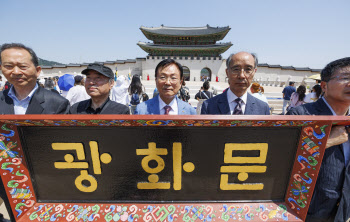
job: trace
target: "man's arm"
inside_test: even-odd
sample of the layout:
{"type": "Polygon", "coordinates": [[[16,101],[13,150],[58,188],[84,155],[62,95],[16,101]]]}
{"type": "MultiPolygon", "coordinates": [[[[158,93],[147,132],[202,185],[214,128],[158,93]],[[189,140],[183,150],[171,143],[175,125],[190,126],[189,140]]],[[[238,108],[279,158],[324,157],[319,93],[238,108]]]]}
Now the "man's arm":
{"type": "Polygon", "coordinates": [[[58,108],[56,112],[56,114],[68,114],[69,112],[70,105],[68,100],[64,99],[66,100],[64,101],[63,102],[58,108]]]}
{"type": "Polygon", "coordinates": [[[195,99],[198,100],[200,99],[200,92],[199,92],[195,95],[195,99]]]}
{"type": "Polygon", "coordinates": [[[122,114],[126,114],[130,115],[130,111],[129,107],[128,107],[124,105],[123,104],[124,109],[122,113],[122,114]]]}

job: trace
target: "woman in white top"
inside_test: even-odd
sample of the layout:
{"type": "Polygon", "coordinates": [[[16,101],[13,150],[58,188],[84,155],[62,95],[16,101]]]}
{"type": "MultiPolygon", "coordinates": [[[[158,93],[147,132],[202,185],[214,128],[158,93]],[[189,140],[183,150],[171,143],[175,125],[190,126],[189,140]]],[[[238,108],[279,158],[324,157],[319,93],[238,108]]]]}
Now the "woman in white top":
{"type": "Polygon", "coordinates": [[[128,89],[130,84],[130,80],[124,76],[122,75],[123,76],[119,76],[116,81],[116,85],[112,88],[111,92],[110,97],[111,100],[124,105],[129,106],[129,100],[128,89]]]}
{"type": "Polygon", "coordinates": [[[304,101],[305,103],[309,103],[317,101],[321,96],[322,92],[321,86],[319,85],[315,85],[312,89],[311,93],[307,94],[305,97],[304,101]]]}
{"type": "Polygon", "coordinates": [[[263,87],[258,83],[253,83],[250,89],[251,89],[251,93],[253,94],[250,94],[257,98],[268,104],[268,103],[267,99],[265,95],[263,95],[264,91],[263,87]]]}

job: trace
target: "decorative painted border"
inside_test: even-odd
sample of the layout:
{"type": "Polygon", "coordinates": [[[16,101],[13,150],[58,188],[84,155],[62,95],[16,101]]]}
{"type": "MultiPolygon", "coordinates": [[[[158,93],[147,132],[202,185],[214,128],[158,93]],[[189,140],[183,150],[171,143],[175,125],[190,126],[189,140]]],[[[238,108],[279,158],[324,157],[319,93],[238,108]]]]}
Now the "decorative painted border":
{"type": "Polygon", "coordinates": [[[47,203],[45,204],[37,204],[26,213],[25,217],[26,221],[80,221],[103,221],[107,222],[114,221],[143,221],[147,222],[152,221],[166,221],[170,222],[177,221],[265,221],[302,221],[294,215],[288,212],[288,207],[283,203],[256,203],[234,204],[157,204],[89,204],[47,203]]]}
{"type": "Polygon", "coordinates": [[[319,171],[324,153],[325,147],[329,133],[331,129],[332,121],[326,122],[317,122],[311,125],[305,126],[302,129],[294,163],[293,169],[291,174],[286,196],[285,199],[285,203],[288,203],[293,210],[303,219],[305,219],[309,207],[319,171]]]}
{"type": "Polygon", "coordinates": [[[34,193],[34,191],[29,172],[22,149],[21,144],[16,126],[7,124],[1,124],[0,137],[0,173],[8,198],[10,202],[13,213],[16,218],[20,218],[37,202],[34,193]]]}
{"type": "MultiPolygon", "coordinates": [[[[100,119],[96,116],[81,115],[69,116],[75,119],[67,119],[67,115],[44,115],[40,116],[36,115],[27,115],[25,116],[9,116],[0,120],[0,149],[0,170],[14,214],[20,221],[22,216],[24,221],[28,220],[27,216],[31,216],[35,211],[41,213],[35,219],[42,220],[48,220],[47,216],[51,212],[50,220],[62,219],[74,210],[70,206],[77,206],[74,212],[75,219],[81,215],[80,221],[91,221],[92,210],[101,209],[105,206],[105,211],[114,209],[126,209],[123,214],[117,210],[111,220],[99,217],[92,217],[93,220],[104,221],[110,221],[115,218],[121,217],[126,211],[130,217],[135,209],[151,209],[152,212],[159,207],[155,218],[149,220],[162,221],[159,216],[164,211],[158,212],[159,209],[168,210],[174,208],[178,219],[185,209],[197,209],[192,214],[213,208],[215,212],[215,217],[203,219],[205,217],[190,218],[183,216],[182,220],[189,221],[194,221],[198,219],[205,221],[216,220],[242,220],[267,221],[284,220],[286,213],[293,216],[288,219],[298,221],[305,219],[322,160],[326,142],[333,122],[349,125],[349,118],[341,117],[336,118],[314,117],[298,118],[285,116],[272,118],[254,116],[250,117],[232,119],[220,116],[206,116],[202,118],[190,116],[177,116],[173,118],[161,116],[138,116],[142,119],[135,119],[129,116],[110,116],[100,119]],[[19,137],[16,126],[121,126],[125,127],[134,126],[157,127],[161,126],[176,127],[290,127],[302,127],[302,131],[288,189],[286,195],[285,203],[239,203],[231,205],[227,203],[193,204],[170,204],[125,204],[121,205],[111,204],[74,204],[69,205],[65,203],[42,204],[36,203],[28,169],[24,159],[19,137]],[[246,217],[247,211],[254,212],[250,217],[246,217]],[[219,218],[221,212],[227,212],[223,215],[219,218]],[[51,213],[55,211],[56,219],[51,213]],[[264,216],[258,217],[262,211],[264,216]],[[89,217],[84,216],[90,212],[89,217]],[[231,214],[229,218],[224,215],[231,214]],[[67,213],[63,215],[65,209],[67,213]]],[[[142,217],[141,221],[148,218],[144,218],[148,211],[146,210],[144,214],[140,214],[138,218],[128,217],[128,221],[138,220],[142,217]]]]}
{"type": "Polygon", "coordinates": [[[287,121],[269,121],[259,120],[261,121],[247,120],[243,121],[239,120],[178,120],[156,119],[142,119],[126,120],[122,119],[108,120],[101,119],[77,120],[72,119],[70,120],[47,120],[43,119],[41,120],[0,120],[0,122],[3,122],[7,124],[12,124],[18,126],[127,126],[172,126],[170,127],[179,126],[183,126],[188,127],[195,126],[200,127],[204,126],[206,127],[210,126],[215,127],[223,127],[252,126],[271,127],[302,126],[306,126],[315,124],[315,122],[309,120],[287,121]]]}

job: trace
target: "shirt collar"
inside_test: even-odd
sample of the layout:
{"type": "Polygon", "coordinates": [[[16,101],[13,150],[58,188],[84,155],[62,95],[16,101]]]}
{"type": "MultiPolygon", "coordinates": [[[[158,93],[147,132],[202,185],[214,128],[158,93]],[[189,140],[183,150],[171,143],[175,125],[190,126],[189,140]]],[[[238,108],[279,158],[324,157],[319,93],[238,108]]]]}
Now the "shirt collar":
{"type": "MultiPolygon", "coordinates": [[[[227,93],[228,104],[229,103],[235,102],[233,101],[238,98],[231,90],[232,89],[228,88],[227,93]]],[[[244,93],[246,94],[244,94],[240,97],[241,99],[244,103],[245,105],[247,102],[247,92],[244,93]]]]}
{"type": "Polygon", "coordinates": [[[110,101],[109,96],[104,103],[99,107],[96,110],[91,107],[92,101],[92,99],[90,99],[87,105],[86,111],[88,111],[92,113],[95,113],[96,114],[101,112],[106,105],[109,101],[110,101]]]}
{"type": "Polygon", "coordinates": [[[172,101],[168,104],[167,104],[162,100],[160,96],[159,97],[159,104],[161,109],[165,107],[164,106],[168,105],[169,106],[173,107],[173,106],[176,101],[176,96],[174,97],[172,101]]]}
{"type": "Polygon", "coordinates": [[[9,89],[8,96],[12,99],[18,101],[30,100],[35,92],[38,88],[38,84],[35,84],[35,86],[31,92],[29,93],[27,97],[21,100],[18,99],[15,92],[14,86],[11,86],[10,91],[9,89]]]}
{"type": "MultiPolygon", "coordinates": [[[[323,100],[328,107],[331,111],[334,117],[335,115],[336,117],[336,114],[334,110],[332,108],[328,103],[324,97],[322,97],[323,100]]],[[[346,115],[349,115],[350,106],[349,108],[346,115]]]]}
{"type": "Polygon", "coordinates": [[[163,101],[159,95],[158,94],[159,100],[159,105],[160,111],[167,105],[171,107],[172,109],[172,111],[177,111],[177,104],[176,95],[173,99],[169,104],[167,104],[163,101]]]}

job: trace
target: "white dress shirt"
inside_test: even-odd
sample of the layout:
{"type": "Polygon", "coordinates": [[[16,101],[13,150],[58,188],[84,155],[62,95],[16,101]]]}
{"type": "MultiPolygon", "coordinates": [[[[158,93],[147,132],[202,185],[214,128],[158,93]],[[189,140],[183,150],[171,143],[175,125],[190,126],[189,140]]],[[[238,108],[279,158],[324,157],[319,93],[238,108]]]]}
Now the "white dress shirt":
{"type": "Polygon", "coordinates": [[[169,107],[170,105],[171,109],[169,112],[169,115],[178,115],[178,106],[177,101],[175,96],[174,99],[168,104],[167,104],[161,99],[159,95],[158,94],[159,98],[159,102],[160,114],[163,115],[165,114],[165,110],[164,107],[168,105],[169,107]]]}
{"type": "Polygon", "coordinates": [[[14,105],[14,113],[17,114],[25,114],[27,109],[29,105],[29,103],[33,95],[38,88],[39,87],[38,84],[36,84],[32,91],[31,91],[27,97],[21,100],[17,100],[19,99],[16,97],[15,91],[13,85],[10,89],[8,95],[13,101],[14,105]]]}
{"type": "MultiPolygon", "coordinates": [[[[239,98],[232,92],[230,88],[228,88],[227,93],[227,98],[230,109],[231,116],[234,110],[237,105],[237,102],[235,102],[235,99],[239,98]]],[[[242,112],[244,115],[247,101],[247,91],[245,94],[240,97],[240,98],[243,102],[242,101],[241,105],[242,112]]]]}
{"type": "Polygon", "coordinates": [[[70,103],[71,106],[76,103],[79,102],[89,99],[90,99],[90,97],[86,92],[86,90],[84,86],[80,85],[75,85],[77,86],[72,87],[68,92],[66,96],[66,99],[68,99],[70,103]]]}

